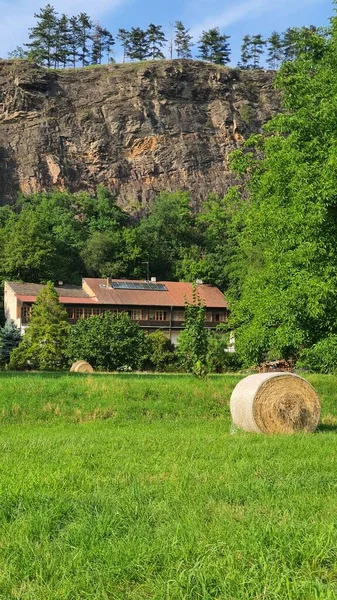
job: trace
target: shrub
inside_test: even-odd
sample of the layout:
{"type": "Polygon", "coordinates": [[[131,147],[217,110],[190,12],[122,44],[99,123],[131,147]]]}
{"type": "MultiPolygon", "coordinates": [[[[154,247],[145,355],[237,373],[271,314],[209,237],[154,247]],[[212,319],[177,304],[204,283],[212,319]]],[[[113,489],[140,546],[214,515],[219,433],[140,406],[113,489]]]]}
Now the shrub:
{"type": "Polygon", "coordinates": [[[72,327],[69,338],[68,351],[71,361],[86,360],[96,369],[109,371],[118,370],[135,370],[142,366],[145,349],[145,335],[136,322],[132,322],[129,316],[125,313],[115,314],[107,311],[102,315],[79,320],[76,325],[72,327]]]}
{"type": "Polygon", "coordinates": [[[146,351],[144,363],[144,367],[158,371],[167,371],[173,363],[175,358],[174,347],[170,340],[165,335],[162,331],[159,330],[148,335],[146,339],[146,351]]]}
{"type": "Polygon", "coordinates": [[[183,369],[189,372],[193,372],[198,376],[206,374],[207,368],[208,332],[205,327],[205,308],[197,293],[197,289],[193,289],[193,303],[186,302],[185,309],[185,321],[184,328],[179,337],[177,352],[178,359],[183,369]]]}
{"type": "Polygon", "coordinates": [[[337,373],[337,335],[333,334],[318,342],[310,348],[304,349],[301,353],[299,359],[296,364],[297,367],[305,368],[318,373],[337,373]]]}
{"type": "Polygon", "coordinates": [[[9,362],[12,351],[18,346],[21,340],[21,334],[19,329],[12,319],[8,319],[5,324],[3,328],[0,328],[0,366],[6,366],[9,362]]]}
{"type": "Polygon", "coordinates": [[[228,352],[228,335],[214,333],[209,336],[207,359],[208,368],[210,372],[221,373],[231,371],[237,371],[242,367],[242,363],[237,353],[233,352],[228,352]]]}

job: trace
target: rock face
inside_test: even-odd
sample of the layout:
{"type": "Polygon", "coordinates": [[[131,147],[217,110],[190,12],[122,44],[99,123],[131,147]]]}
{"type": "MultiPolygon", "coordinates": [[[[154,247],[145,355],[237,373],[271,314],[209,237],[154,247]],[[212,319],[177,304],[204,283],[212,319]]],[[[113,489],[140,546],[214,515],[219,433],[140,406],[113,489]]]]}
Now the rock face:
{"type": "Polygon", "coordinates": [[[280,100],[273,87],[273,74],[265,71],[240,71],[192,61],[177,60],[117,65],[60,71],[49,71],[26,61],[0,61],[0,205],[12,202],[20,191],[27,193],[45,190],[66,188],[73,192],[83,190],[93,191],[98,184],[103,184],[118,194],[120,204],[131,211],[145,208],[159,190],[189,189],[196,204],[210,192],[224,193],[232,182],[227,155],[253,132],[258,132],[266,121],[279,111],[280,100]]]}

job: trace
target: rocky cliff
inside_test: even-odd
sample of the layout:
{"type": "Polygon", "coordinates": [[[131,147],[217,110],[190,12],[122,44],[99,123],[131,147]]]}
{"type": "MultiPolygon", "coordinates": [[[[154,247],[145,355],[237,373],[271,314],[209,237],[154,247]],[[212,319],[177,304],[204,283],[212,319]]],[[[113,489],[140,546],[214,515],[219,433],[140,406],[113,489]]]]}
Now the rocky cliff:
{"type": "Polygon", "coordinates": [[[0,204],[12,202],[19,190],[28,193],[52,188],[93,191],[100,182],[119,194],[120,204],[132,210],[144,207],[160,189],[189,189],[197,203],[210,191],[223,194],[233,180],[228,165],[228,155],[252,132],[260,131],[263,124],[279,110],[279,98],[273,87],[273,76],[270,72],[233,70],[193,61],[160,61],[60,71],[50,71],[25,61],[0,61],[0,204]]]}

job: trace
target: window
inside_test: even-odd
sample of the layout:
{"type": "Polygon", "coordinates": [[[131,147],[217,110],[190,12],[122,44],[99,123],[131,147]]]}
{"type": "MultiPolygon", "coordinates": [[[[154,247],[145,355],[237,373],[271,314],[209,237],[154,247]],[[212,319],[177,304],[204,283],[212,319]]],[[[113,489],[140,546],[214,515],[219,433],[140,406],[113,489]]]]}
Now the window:
{"type": "Polygon", "coordinates": [[[31,311],[31,306],[29,305],[24,304],[22,307],[22,322],[25,323],[29,322],[30,321],[31,311]]]}
{"type": "Polygon", "coordinates": [[[74,307],[70,306],[65,308],[67,309],[66,310],[68,317],[69,320],[74,320],[75,318],[75,311],[74,307]]]}
{"type": "Polygon", "coordinates": [[[205,321],[208,322],[212,322],[212,315],[213,317],[212,311],[206,311],[205,317],[205,321]]]}
{"type": "Polygon", "coordinates": [[[92,310],[92,314],[96,316],[99,315],[103,314],[102,313],[102,312],[101,308],[93,308],[92,310]]]}
{"type": "Polygon", "coordinates": [[[137,321],[142,320],[142,311],[139,309],[134,309],[132,312],[132,319],[137,321]]]}
{"type": "Polygon", "coordinates": [[[177,321],[184,321],[185,317],[185,311],[183,310],[175,310],[173,314],[173,319],[177,321]]]}
{"type": "Polygon", "coordinates": [[[156,321],[166,321],[167,319],[167,311],[159,310],[149,310],[149,320],[156,321]]]}
{"type": "Polygon", "coordinates": [[[225,320],[225,312],[223,311],[218,311],[220,312],[215,312],[213,315],[213,320],[216,322],[224,322],[225,320]]]}
{"type": "Polygon", "coordinates": [[[77,320],[81,318],[82,316],[83,318],[83,308],[77,307],[75,309],[75,319],[77,320]]]}

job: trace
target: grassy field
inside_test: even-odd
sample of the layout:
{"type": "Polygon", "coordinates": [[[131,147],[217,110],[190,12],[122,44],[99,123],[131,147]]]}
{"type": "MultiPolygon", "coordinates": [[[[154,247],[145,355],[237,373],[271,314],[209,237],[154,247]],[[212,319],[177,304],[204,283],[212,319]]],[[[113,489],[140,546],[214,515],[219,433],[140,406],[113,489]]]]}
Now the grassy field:
{"type": "Polygon", "coordinates": [[[31,374],[12,375],[1,373],[0,381],[0,599],[51,600],[139,600],[144,599],[167,600],[286,600],[337,599],[337,378],[328,376],[309,376],[323,400],[322,424],[317,434],[288,437],[267,437],[231,431],[228,398],[239,376],[215,376],[201,382],[189,376],[103,375],[90,376],[31,374]]]}

